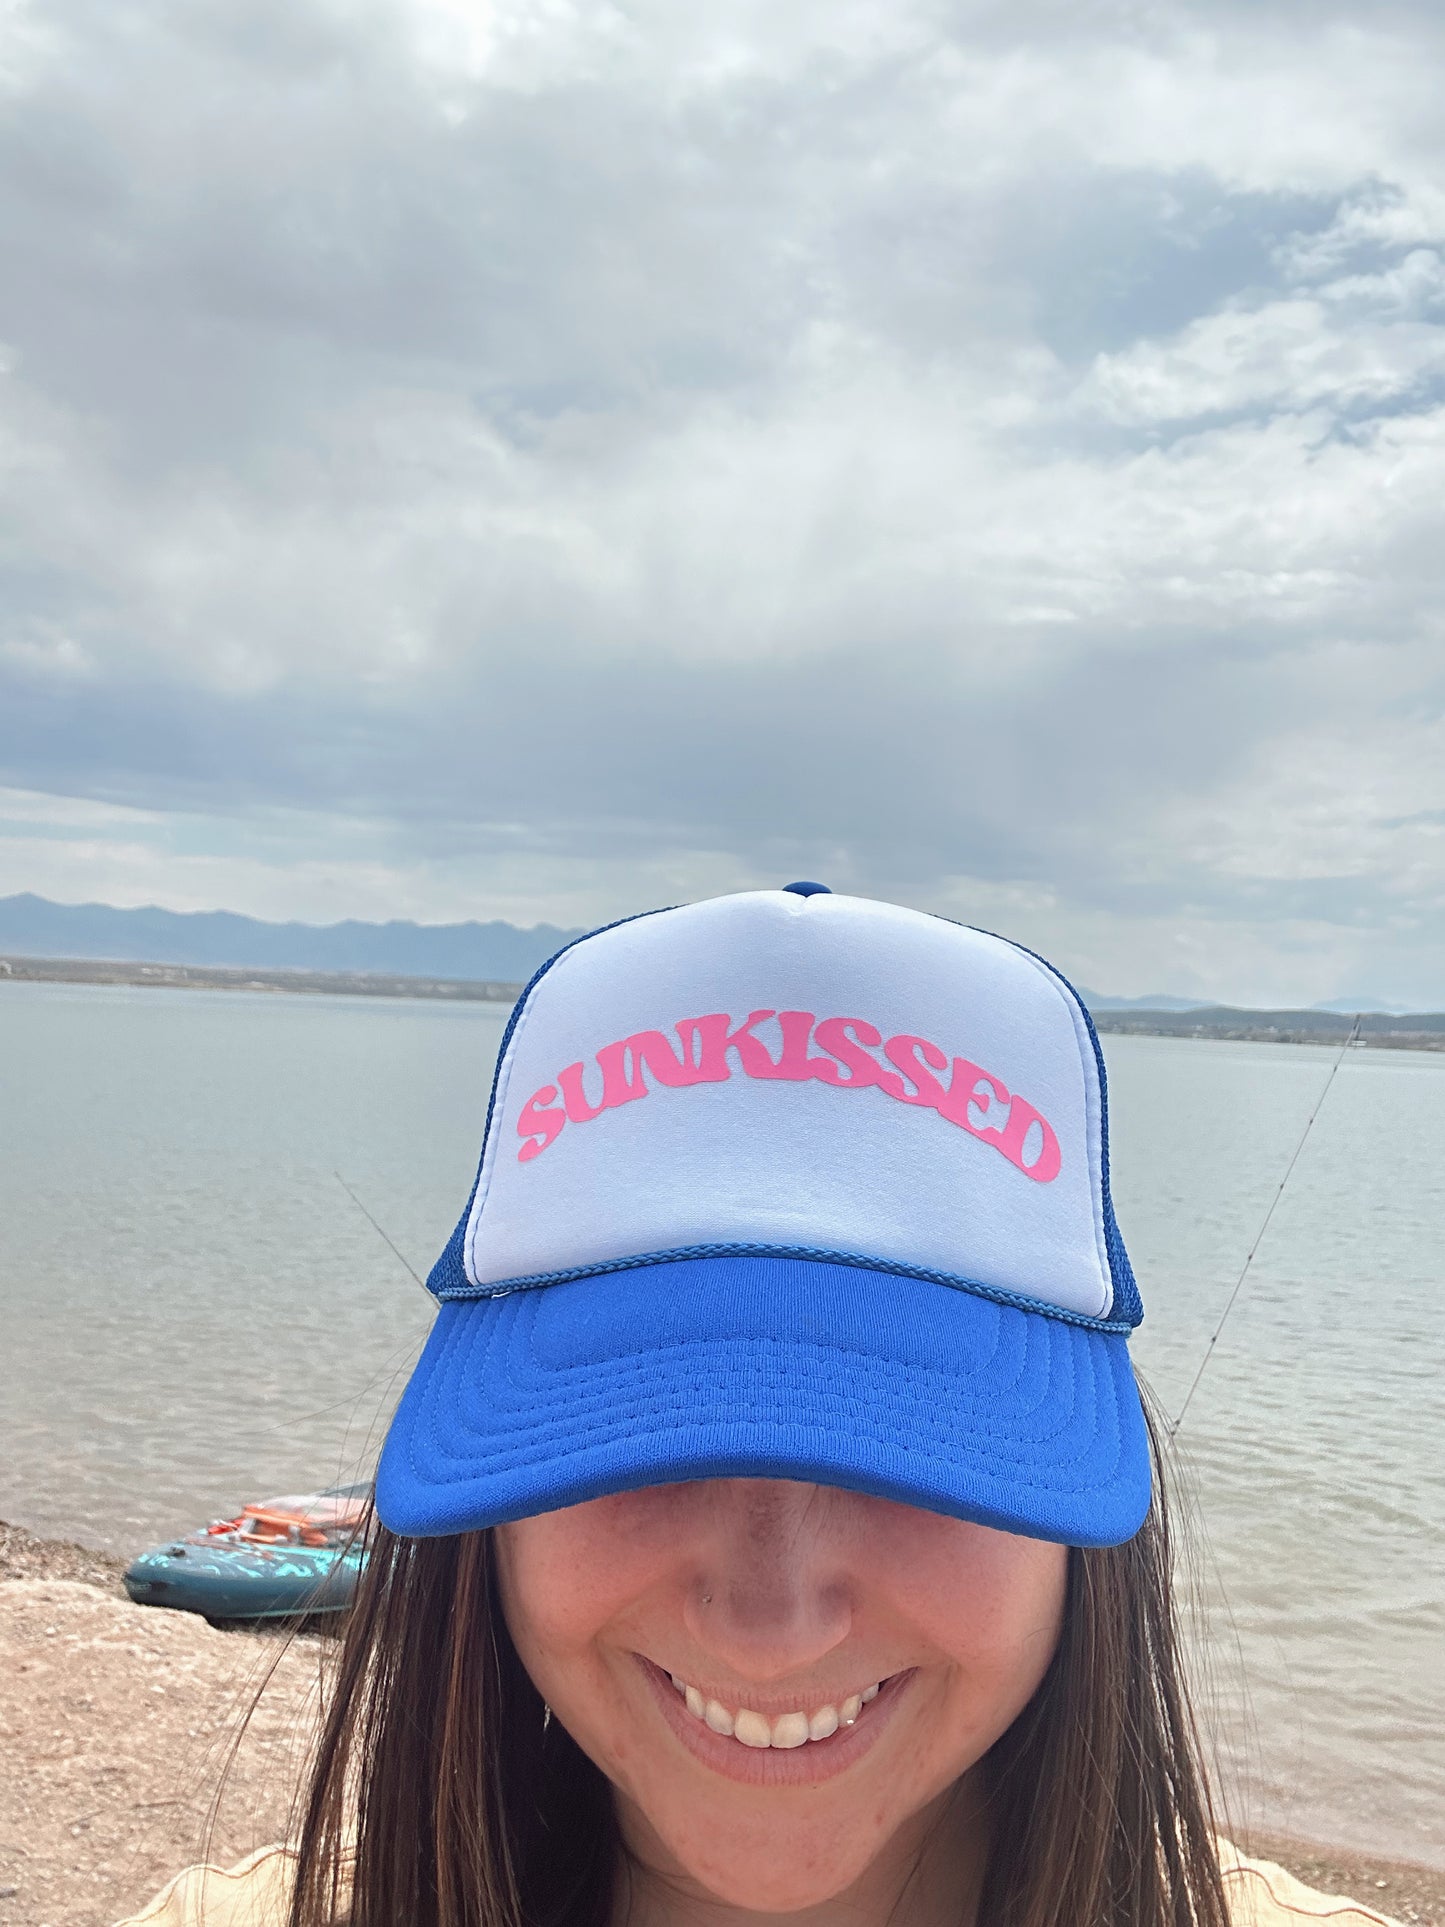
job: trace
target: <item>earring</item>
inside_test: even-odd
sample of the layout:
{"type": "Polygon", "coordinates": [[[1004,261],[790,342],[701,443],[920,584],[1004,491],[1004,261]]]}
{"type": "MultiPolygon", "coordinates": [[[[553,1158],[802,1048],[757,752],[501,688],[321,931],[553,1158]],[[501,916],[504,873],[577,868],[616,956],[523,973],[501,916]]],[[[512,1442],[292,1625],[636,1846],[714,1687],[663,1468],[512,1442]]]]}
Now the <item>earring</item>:
{"type": "Polygon", "coordinates": [[[553,1715],[549,1704],[544,1701],[543,1724],[543,1732],[546,1733],[552,1721],[553,1715]]]}

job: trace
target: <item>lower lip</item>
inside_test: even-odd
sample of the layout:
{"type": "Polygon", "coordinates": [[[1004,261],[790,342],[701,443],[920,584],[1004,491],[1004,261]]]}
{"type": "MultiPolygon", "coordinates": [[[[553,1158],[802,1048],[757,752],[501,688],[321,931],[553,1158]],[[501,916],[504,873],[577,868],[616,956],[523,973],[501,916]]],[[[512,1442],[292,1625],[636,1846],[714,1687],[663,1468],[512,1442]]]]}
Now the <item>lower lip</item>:
{"type": "Polygon", "coordinates": [[[872,1749],[891,1722],[897,1704],[914,1677],[914,1668],[894,1675],[883,1683],[877,1696],[864,1706],[852,1727],[840,1727],[831,1737],[789,1749],[751,1748],[728,1736],[718,1734],[691,1715],[666,1672],[638,1653],[637,1658],[666,1723],[691,1755],[724,1777],[744,1784],[763,1786],[816,1786],[846,1771],[872,1749]]]}

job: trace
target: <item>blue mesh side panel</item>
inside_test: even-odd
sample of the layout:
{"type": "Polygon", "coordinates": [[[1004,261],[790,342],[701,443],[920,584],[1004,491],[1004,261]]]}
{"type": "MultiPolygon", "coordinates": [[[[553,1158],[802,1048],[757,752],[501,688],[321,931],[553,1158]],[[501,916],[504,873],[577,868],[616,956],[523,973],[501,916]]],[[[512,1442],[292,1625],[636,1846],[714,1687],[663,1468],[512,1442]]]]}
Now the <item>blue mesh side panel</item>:
{"type": "Polygon", "coordinates": [[[1143,1305],[1131,1263],[1116,1221],[1106,1181],[1104,1200],[1104,1223],[1106,1243],[1114,1286],[1114,1308],[1119,1320],[1136,1327],[1143,1319],[1143,1305]]]}
{"type": "Polygon", "coordinates": [[[428,1274],[426,1281],[427,1289],[440,1299],[468,1289],[463,1257],[466,1225],[470,1214],[472,1198],[475,1194],[477,1179],[474,1179],[471,1196],[461,1219],[440,1256],[428,1274]]]}

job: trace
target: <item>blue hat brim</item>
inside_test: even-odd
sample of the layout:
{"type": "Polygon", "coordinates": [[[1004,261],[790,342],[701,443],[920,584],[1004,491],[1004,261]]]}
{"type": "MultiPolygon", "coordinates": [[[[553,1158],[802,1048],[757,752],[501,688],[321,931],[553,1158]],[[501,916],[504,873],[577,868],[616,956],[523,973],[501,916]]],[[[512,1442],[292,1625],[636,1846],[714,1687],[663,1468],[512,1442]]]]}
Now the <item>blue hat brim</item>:
{"type": "Polygon", "coordinates": [[[376,1504],[383,1523],[398,1535],[429,1536],[478,1529],[640,1487],[716,1477],[776,1477],[839,1486],[1039,1538],[1083,1547],[1123,1543],[1142,1525],[1152,1489],[1147,1435],[1125,1337],[924,1279],[793,1257],[724,1254],[655,1263],[493,1297],[444,1302],[390,1427],[377,1473],[376,1504]]]}

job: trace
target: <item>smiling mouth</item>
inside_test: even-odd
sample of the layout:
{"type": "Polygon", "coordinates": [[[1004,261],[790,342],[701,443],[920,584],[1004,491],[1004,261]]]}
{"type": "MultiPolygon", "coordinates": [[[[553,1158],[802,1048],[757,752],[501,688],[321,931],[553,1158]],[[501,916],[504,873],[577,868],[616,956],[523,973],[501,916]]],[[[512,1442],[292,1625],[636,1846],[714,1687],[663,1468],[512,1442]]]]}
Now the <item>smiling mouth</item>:
{"type": "Polygon", "coordinates": [[[841,1700],[807,1708],[801,1706],[770,1716],[750,1708],[732,1709],[674,1674],[664,1673],[693,1718],[720,1737],[731,1738],[748,1748],[788,1750],[828,1739],[841,1730],[855,1726],[864,1708],[876,1698],[888,1680],[874,1682],[841,1700]]]}

